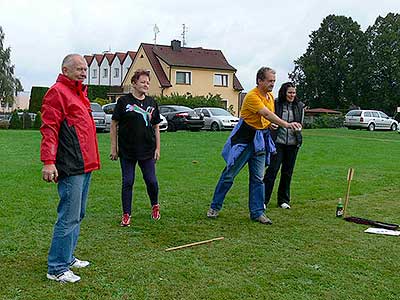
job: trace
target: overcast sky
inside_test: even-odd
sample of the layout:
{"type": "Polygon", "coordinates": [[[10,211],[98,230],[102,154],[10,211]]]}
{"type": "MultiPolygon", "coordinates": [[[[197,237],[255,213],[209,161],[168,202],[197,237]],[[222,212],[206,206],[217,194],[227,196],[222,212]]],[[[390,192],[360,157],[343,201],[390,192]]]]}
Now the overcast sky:
{"type": "Polygon", "coordinates": [[[30,90],[31,86],[51,86],[59,72],[61,59],[68,53],[90,54],[101,53],[106,50],[125,52],[129,50],[136,51],[141,42],[152,43],[154,37],[153,28],[156,23],[160,31],[157,38],[157,43],[167,45],[174,39],[181,39],[182,23],[188,27],[186,38],[187,46],[222,50],[229,63],[237,69],[237,75],[246,91],[254,87],[256,70],[262,65],[273,67],[277,72],[277,83],[274,90],[276,94],[280,85],[288,79],[287,74],[293,70],[293,61],[306,51],[310,33],[318,29],[324,17],[330,14],[342,15],[350,17],[361,25],[362,30],[373,24],[377,16],[386,16],[388,12],[400,13],[400,0],[327,0],[323,1],[311,0],[280,0],[276,1],[264,0],[229,0],[223,1],[215,0],[187,1],[169,0],[99,0],[95,1],[75,0],[62,1],[50,0],[0,0],[0,25],[5,33],[5,45],[12,48],[11,59],[16,68],[15,72],[26,90],[30,90]]]}

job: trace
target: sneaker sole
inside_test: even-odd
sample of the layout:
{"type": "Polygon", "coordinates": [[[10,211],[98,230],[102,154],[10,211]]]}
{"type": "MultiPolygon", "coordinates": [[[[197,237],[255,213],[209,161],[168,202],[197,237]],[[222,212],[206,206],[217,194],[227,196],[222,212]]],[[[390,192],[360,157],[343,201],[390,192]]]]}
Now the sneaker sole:
{"type": "Polygon", "coordinates": [[[219,216],[211,216],[207,215],[207,218],[211,219],[215,219],[219,216]]]}
{"type": "Polygon", "coordinates": [[[47,279],[61,283],[75,283],[79,281],[80,281],[81,278],[79,277],[80,278],[75,281],[69,281],[59,280],[56,276],[48,274],[46,274],[47,279]]]}

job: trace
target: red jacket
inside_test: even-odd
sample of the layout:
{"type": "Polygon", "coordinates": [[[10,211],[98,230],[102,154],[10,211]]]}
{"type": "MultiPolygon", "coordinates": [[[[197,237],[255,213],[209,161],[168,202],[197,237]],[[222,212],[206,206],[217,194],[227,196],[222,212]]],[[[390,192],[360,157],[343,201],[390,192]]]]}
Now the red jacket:
{"type": "Polygon", "coordinates": [[[57,79],[56,83],[50,88],[44,97],[41,110],[42,116],[42,125],[40,129],[42,135],[41,148],[41,161],[45,164],[55,164],[60,177],[76,175],[87,173],[100,168],[100,162],[95,124],[91,113],[90,102],[86,95],[86,87],[79,81],[75,81],[70,79],[64,75],[60,74],[57,79]]]}

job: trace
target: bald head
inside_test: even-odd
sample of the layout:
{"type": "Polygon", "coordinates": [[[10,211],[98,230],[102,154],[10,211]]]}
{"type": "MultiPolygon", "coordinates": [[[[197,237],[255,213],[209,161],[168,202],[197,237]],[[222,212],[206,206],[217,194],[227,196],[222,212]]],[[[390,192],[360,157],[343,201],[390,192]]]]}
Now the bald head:
{"type": "Polygon", "coordinates": [[[77,54],[69,54],[63,59],[62,64],[62,73],[66,76],[72,80],[83,81],[86,79],[87,65],[86,61],[85,60],[81,55],[77,54]]]}

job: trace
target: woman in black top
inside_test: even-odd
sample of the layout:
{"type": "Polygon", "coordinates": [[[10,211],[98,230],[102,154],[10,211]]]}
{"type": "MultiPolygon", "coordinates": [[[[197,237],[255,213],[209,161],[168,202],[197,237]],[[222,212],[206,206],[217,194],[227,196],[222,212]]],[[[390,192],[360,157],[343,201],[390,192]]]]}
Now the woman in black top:
{"type": "MultiPolygon", "coordinates": [[[[271,156],[271,160],[264,177],[265,191],[265,205],[267,206],[270,200],[277,174],[281,167],[281,174],[277,197],[279,207],[286,209],[290,209],[290,185],[298,151],[302,143],[302,136],[300,130],[294,130],[281,127],[277,127],[277,130],[272,130],[272,134],[276,147],[276,153],[271,156]]],[[[287,122],[297,122],[303,124],[304,108],[304,104],[297,99],[296,94],[296,89],[293,83],[287,82],[282,85],[279,91],[278,97],[275,101],[275,114],[287,122]]]]}
{"type": "Polygon", "coordinates": [[[123,96],[118,99],[112,118],[110,133],[111,143],[111,147],[110,160],[117,160],[119,156],[122,173],[122,193],[121,193],[123,213],[121,226],[130,226],[133,187],[135,176],[135,169],[137,162],[141,169],[151,203],[152,207],[152,218],[156,220],[160,219],[160,214],[158,200],[158,183],[155,172],[155,163],[160,157],[160,138],[159,123],[161,122],[158,105],[154,99],[146,95],[149,89],[150,79],[149,72],[144,70],[137,70],[134,74],[131,80],[133,92],[123,96]]]}

